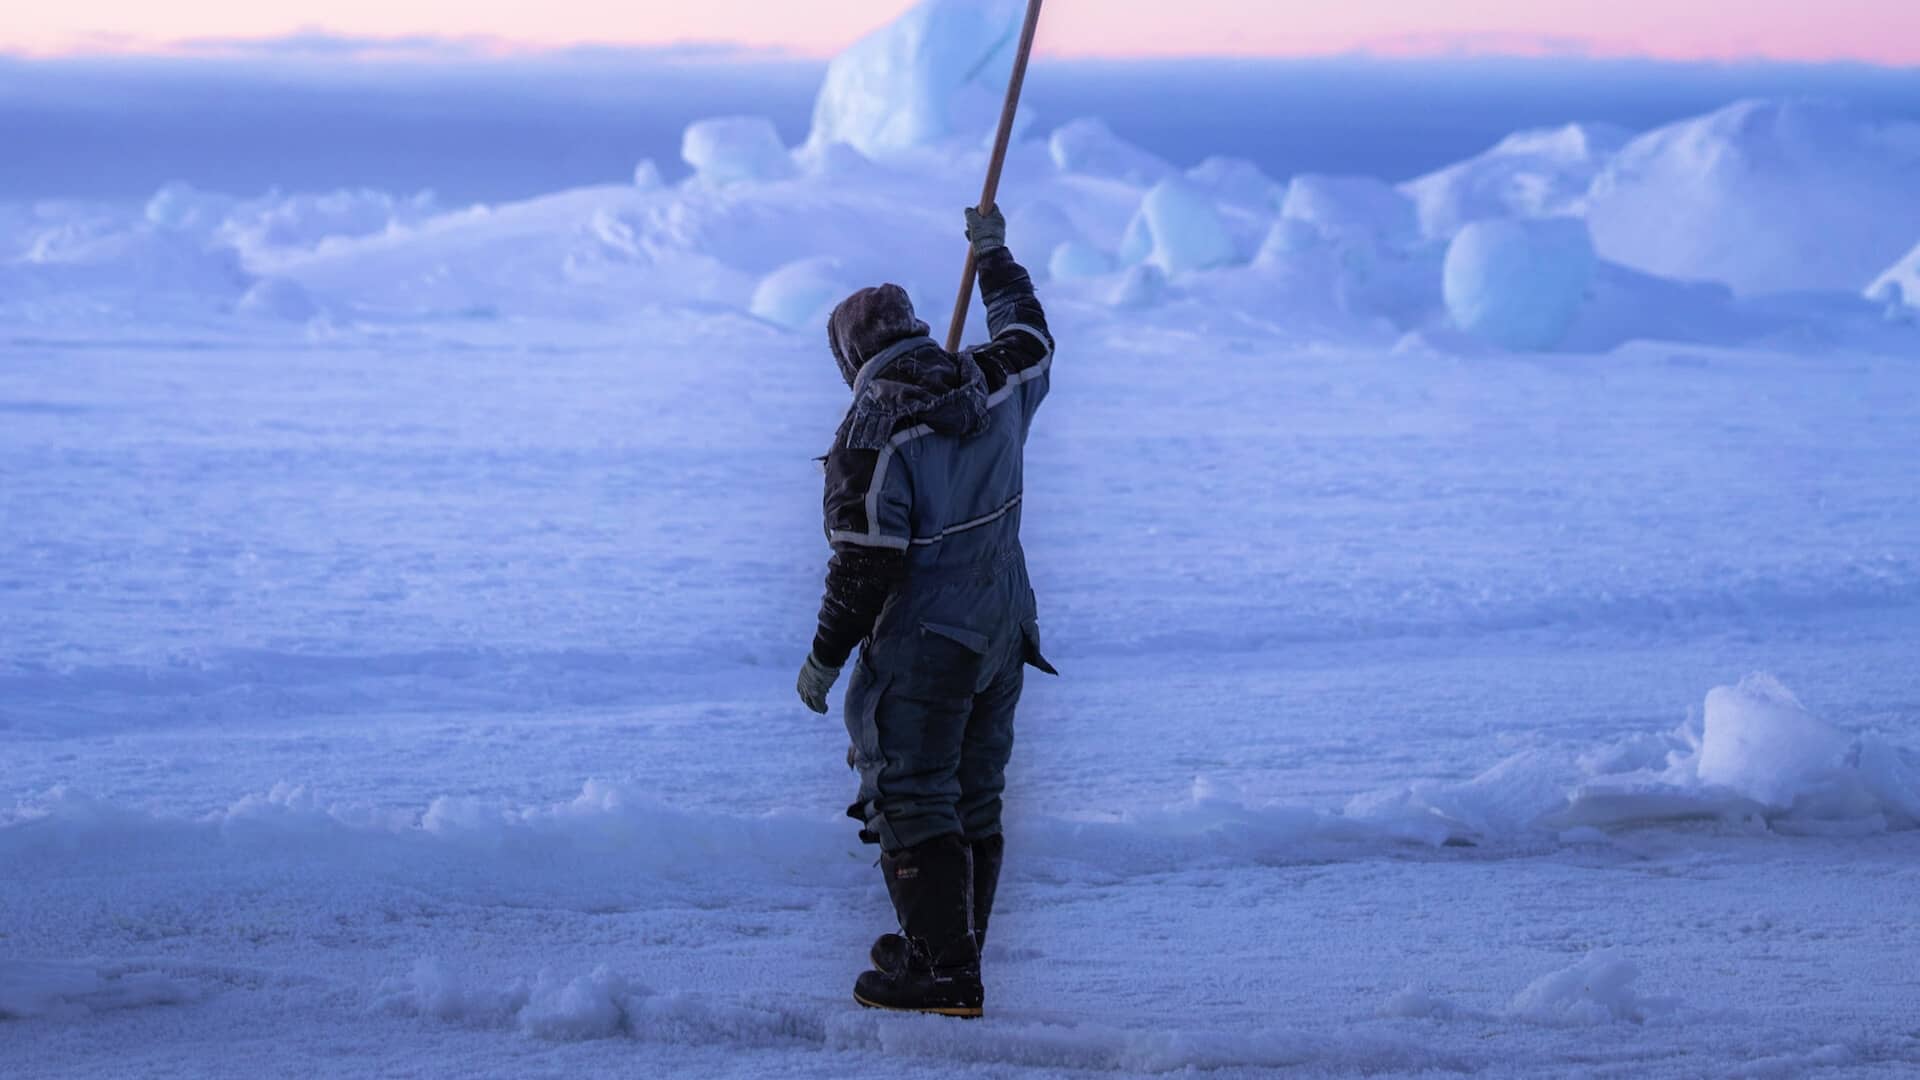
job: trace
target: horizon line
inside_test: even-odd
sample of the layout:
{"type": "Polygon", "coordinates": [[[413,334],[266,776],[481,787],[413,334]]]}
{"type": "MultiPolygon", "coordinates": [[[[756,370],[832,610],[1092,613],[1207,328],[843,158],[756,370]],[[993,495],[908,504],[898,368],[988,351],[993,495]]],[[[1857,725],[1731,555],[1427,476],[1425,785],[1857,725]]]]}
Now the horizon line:
{"type": "MultiPolygon", "coordinates": [[[[730,41],[696,40],[653,42],[592,38],[560,42],[517,40],[493,35],[363,35],[312,28],[276,35],[150,39],[111,34],[82,35],[56,48],[39,48],[22,43],[0,43],[0,60],[21,62],[158,61],[332,60],[344,63],[478,63],[626,54],[663,60],[826,64],[839,50],[808,50],[730,41]]],[[[1905,60],[1838,54],[1791,55],[1762,50],[1691,53],[1609,47],[1599,39],[1565,36],[1463,33],[1388,35],[1326,47],[1278,51],[1115,52],[1038,47],[1035,55],[1058,61],[1110,62],[1511,61],[1639,62],[1699,66],[1850,66],[1897,71],[1920,70],[1920,56],[1905,60]]]]}

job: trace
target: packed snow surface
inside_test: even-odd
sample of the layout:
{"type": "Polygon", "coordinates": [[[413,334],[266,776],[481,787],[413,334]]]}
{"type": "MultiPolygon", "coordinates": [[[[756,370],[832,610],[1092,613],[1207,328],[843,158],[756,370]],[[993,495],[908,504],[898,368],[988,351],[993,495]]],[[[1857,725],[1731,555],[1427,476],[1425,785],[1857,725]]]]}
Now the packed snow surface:
{"type": "Polygon", "coordinates": [[[537,338],[457,321],[288,341],[275,324],[145,329],[180,341],[18,338],[0,383],[8,529],[0,546],[0,711],[9,789],[0,805],[0,909],[10,953],[0,964],[0,1047],[14,1076],[289,1073],[319,1054],[350,1072],[517,1073],[547,1069],[822,1075],[910,1064],[915,1072],[1183,1071],[1529,1075],[1613,1062],[1636,1075],[1688,1077],[1769,1059],[1900,1073],[1920,1062],[1904,1026],[1920,872],[1920,683],[1910,658],[1920,586],[1911,462],[1920,392],[1911,358],[1634,346],[1608,356],[1444,362],[1417,349],[1290,347],[1257,325],[1221,326],[1177,294],[1120,318],[1096,301],[1053,300],[1058,381],[1029,451],[1028,539],[1051,653],[1067,675],[1030,687],[1009,798],[1011,864],[988,960],[993,1018],[958,1028],[858,1012],[844,990],[888,916],[881,884],[845,820],[844,734],[788,700],[819,588],[817,455],[846,395],[814,326],[791,335],[750,317],[661,309],[644,336],[552,323],[537,338]],[[1115,934],[1151,934],[1152,950],[1115,947],[1115,934]]]}
{"type": "Polygon", "coordinates": [[[1046,1076],[1069,1074],[1901,1077],[1920,1069],[1911,961],[1920,951],[1920,487],[1920,331],[1870,288],[1920,237],[1883,202],[1901,129],[1814,107],[1735,108],[1632,144],[1591,128],[1519,136],[1444,182],[1263,176],[1225,157],[1181,173],[1078,121],[1015,143],[1003,189],[1013,251],[1036,273],[1060,351],[1028,452],[1024,531],[1056,679],[1029,680],[1008,794],[1009,865],[986,956],[990,1016],[976,1025],[862,1012],[847,993],[874,935],[892,927],[882,882],[846,818],[845,732],[792,699],[792,677],[812,635],[823,561],[817,464],[847,403],[822,333],[825,310],[849,289],[892,279],[943,324],[986,151],[962,104],[994,81],[1017,6],[928,4],[856,49],[821,99],[854,136],[789,151],[760,124],[694,126],[698,176],[666,186],[654,170],[515,203],[448,207],[431,196],[361,191],[214,193],[174,184],[137,203],[0,205],[0,1072],[16,1077],[365,1075],[1046,1076]],[[1854,241],[1871,231],[1835,208],[1854,197],[1889,246],[1858,280],[1795,296],[1621,251],[1638,201],[1673,196],[1657,255],[1744,250],[1740,273],[1803,273],[1778,246],[1811,233],[1733,228],[1780,189],[1854,241]],[[925,76],[927,110],[898,133],[861,108],[925,76]]]}

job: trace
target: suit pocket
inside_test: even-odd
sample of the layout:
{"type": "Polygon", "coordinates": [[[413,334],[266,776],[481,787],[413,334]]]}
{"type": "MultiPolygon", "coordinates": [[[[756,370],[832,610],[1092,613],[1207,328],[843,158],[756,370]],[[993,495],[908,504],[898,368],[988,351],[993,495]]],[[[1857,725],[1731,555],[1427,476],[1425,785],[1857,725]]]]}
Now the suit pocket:
{"type": "Polygon", "coordinates": [[[967,628],[932,622],[921,622],[912,654],[911,666],[902,688],[909,696],[922,701],[968,700],[974,694],[990,643],[988,636],[967,628]]]}
{"type": "Polygon", "coordinates": [[[1023,658],[1025,663],[1045,673],[1058,676],[1059,672],[1045,657],[1041,650],[1041,641],[1038,620],[1034,619],[1023,622],[1022,627],[1024,653],[1023,658]]]}
{"type": "Polygon", "coordinates": [[[850,742],[849,764],[863,770],[876,766],[883,761],[878,724],[878,708],[888,684],[887,677],[876,674],[867,662],[863,651],[855,666],[845,705],[845,722],[850,742]]]}

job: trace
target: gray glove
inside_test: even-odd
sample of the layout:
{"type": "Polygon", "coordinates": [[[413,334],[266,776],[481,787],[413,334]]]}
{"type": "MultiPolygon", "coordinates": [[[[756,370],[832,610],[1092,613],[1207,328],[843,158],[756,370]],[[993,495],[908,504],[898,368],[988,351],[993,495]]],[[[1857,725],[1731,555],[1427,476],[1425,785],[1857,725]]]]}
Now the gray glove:
{"type": "Polygon", "coordinates": [[[816,659],[810,652],[798,676],[797,691],[802,701],[813,711],[823,715],[828,712],[827,696],[840,675],[841,669],[837,667],[828,667],[816,659]]]}
{"type": "Polygon", "coordinates": [[[969,207],[965,210],[966,232],[976,258],[990,251],[1005,247],[1006,222],[999,208],[995,204],[984,215],[976,207],[969,207]]]}

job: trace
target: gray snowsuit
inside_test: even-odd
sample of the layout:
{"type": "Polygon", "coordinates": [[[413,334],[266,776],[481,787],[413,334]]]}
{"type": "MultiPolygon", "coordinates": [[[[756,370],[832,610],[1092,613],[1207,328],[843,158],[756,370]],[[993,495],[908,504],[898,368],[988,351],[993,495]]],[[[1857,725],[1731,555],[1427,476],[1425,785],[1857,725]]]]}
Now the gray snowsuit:
{"type": "Polygon", "coordinates": [[[1000,832],[1001,800],[1025,664],[1053,672],[1041,654],[1035,602],[1020,541],[1024,443],[1034,414],[1047,393],[1053,343],[1028,275],[1002,247],[977,260],[992,342],[954,355],[933,342],[897,286],[863,290],[836,308],[829,330],[835,353],[854,388],[854,401],[826,460],[825,524],[834,552],[813,653],[829,666],[843,663],[856,641],[862,646],[846,695],[846,724],[862,783],[849,815],[863,821],[862,838],[892,853],[950,833],[975,841],[1000,832]]]}

